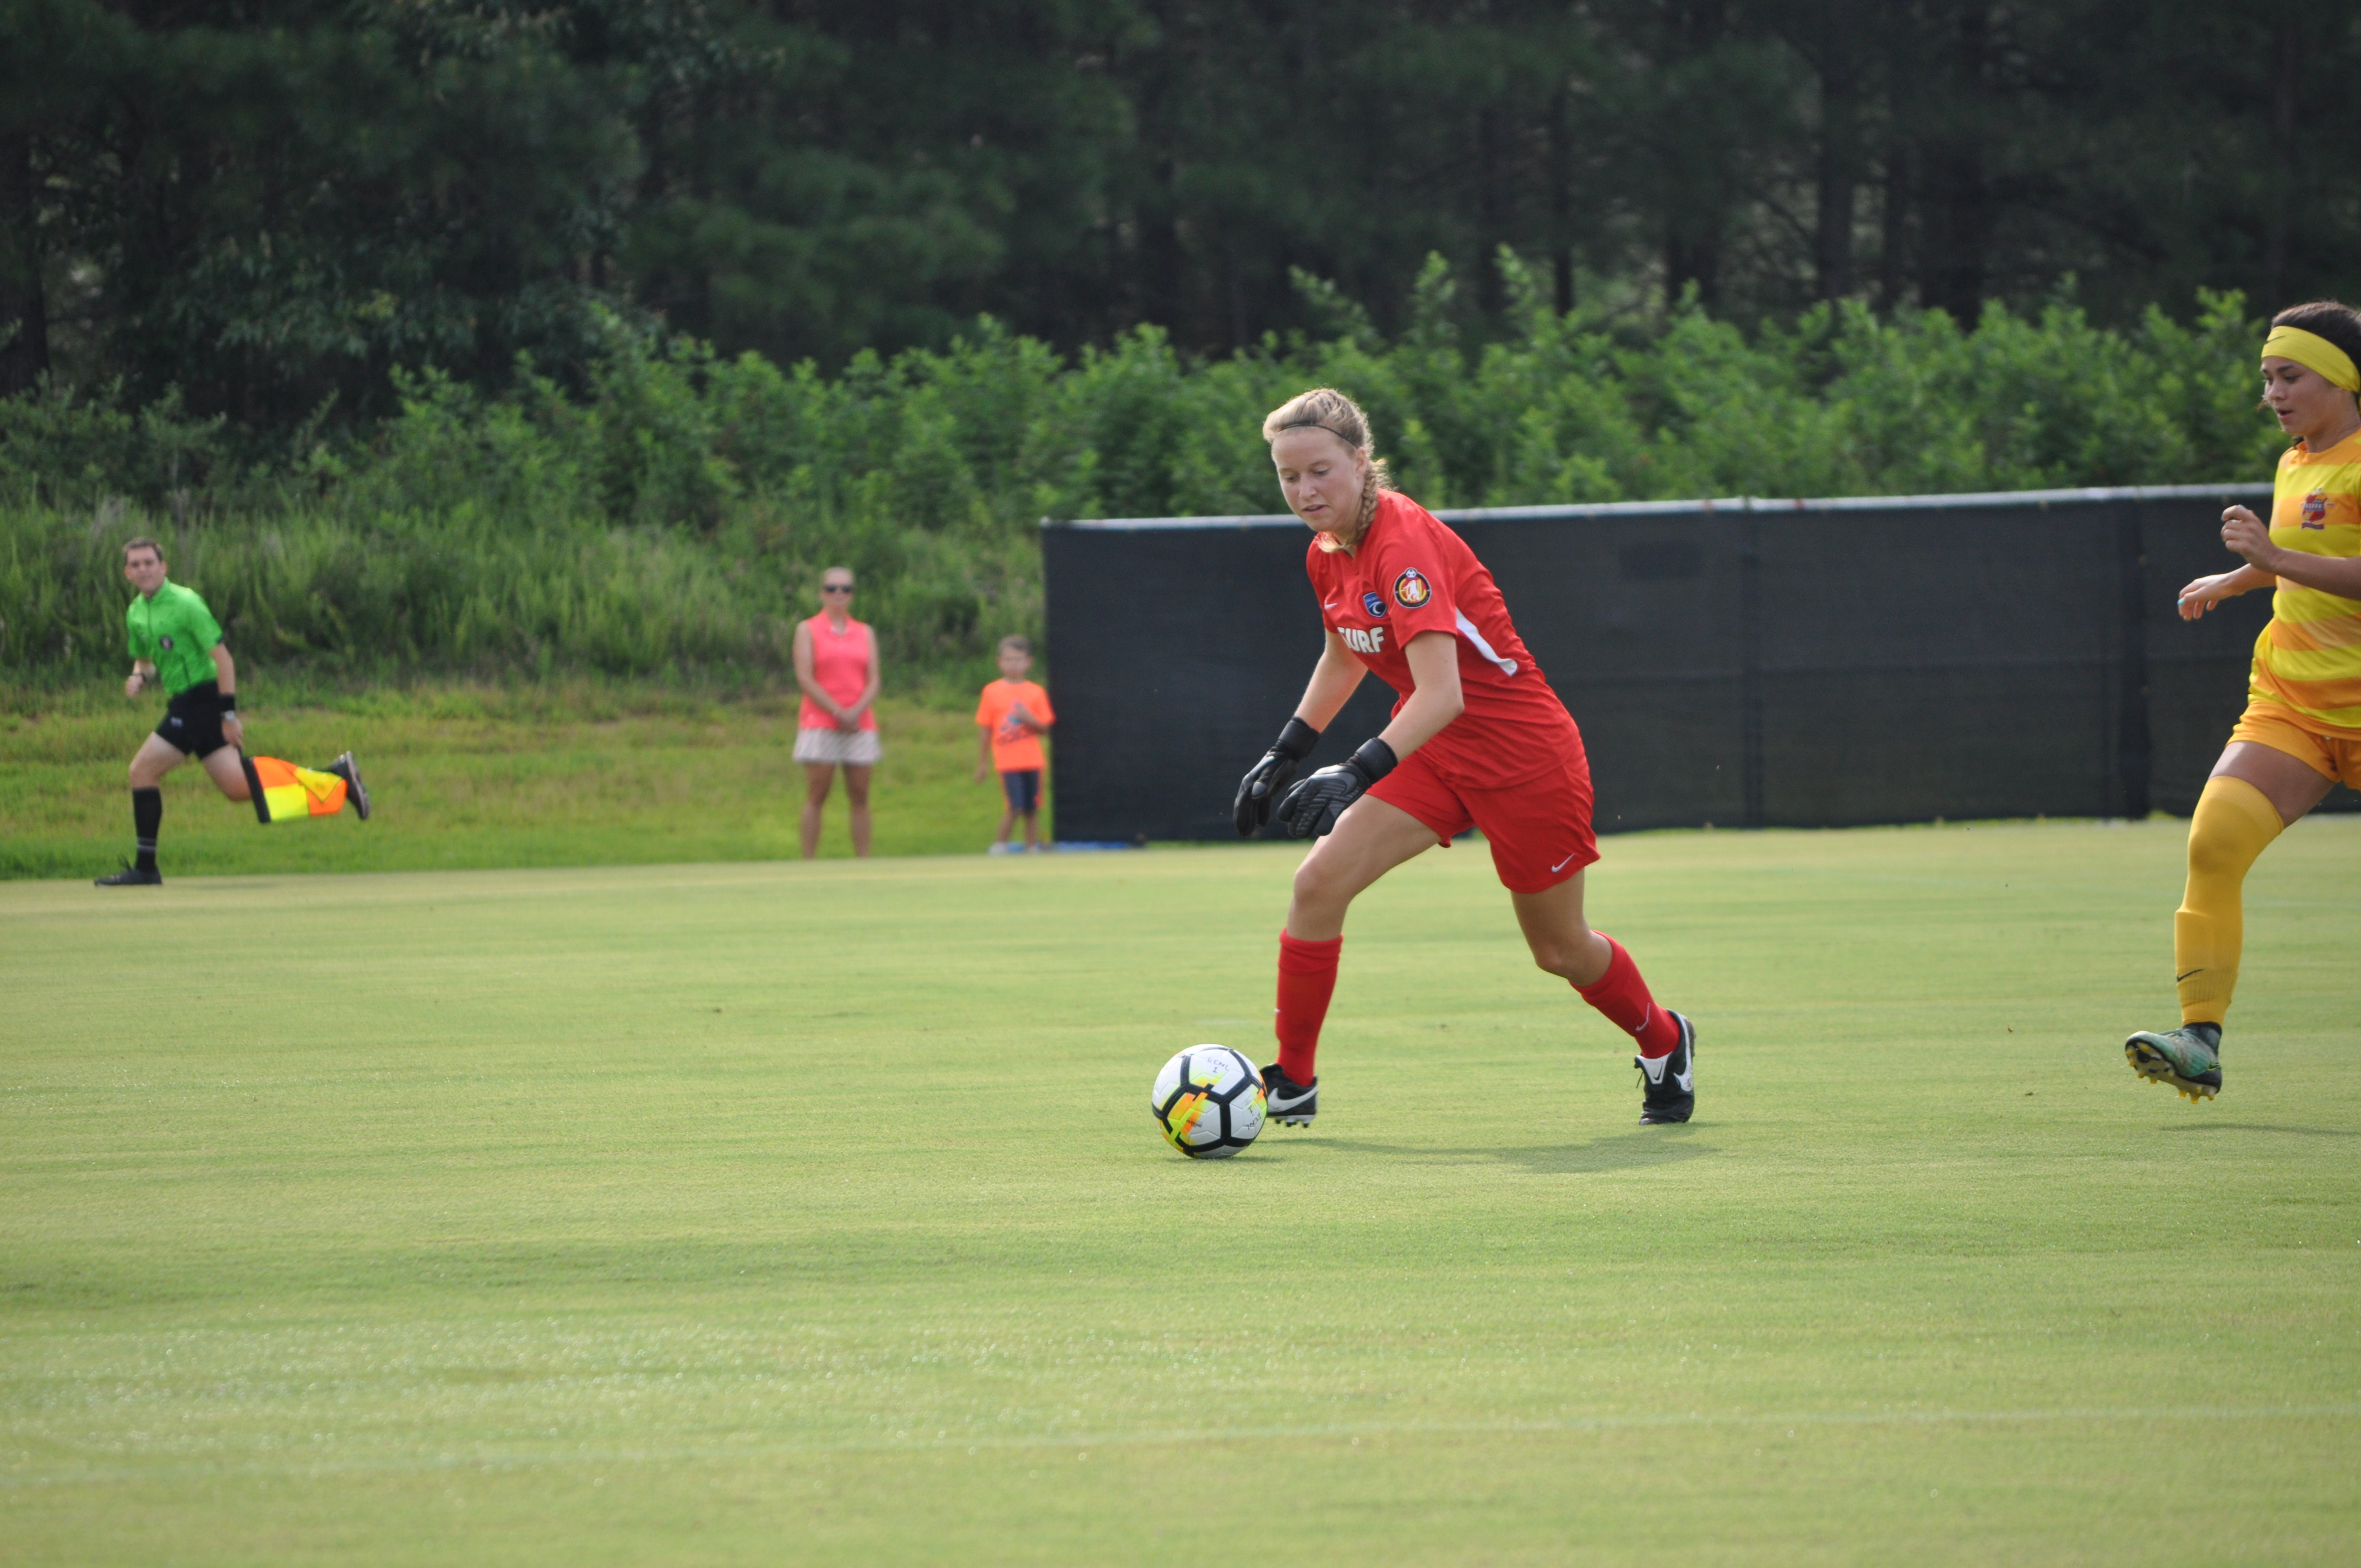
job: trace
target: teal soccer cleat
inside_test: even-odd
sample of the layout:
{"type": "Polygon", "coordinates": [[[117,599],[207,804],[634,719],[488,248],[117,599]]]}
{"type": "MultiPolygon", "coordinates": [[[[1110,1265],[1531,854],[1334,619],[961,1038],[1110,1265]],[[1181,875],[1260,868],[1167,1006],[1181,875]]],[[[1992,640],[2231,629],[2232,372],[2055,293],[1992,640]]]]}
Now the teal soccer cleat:
{"type": "Polygon", "coordinates": [[[2169,1083],[2192,1102],[2216,1096],[2222,1088],[2223,1080],[2219,1055],[2221,1034],[2220,1025],[2198,1022],[2164,1033],[2136,1032],[2125,1041],[2125,1051],[2130,1066],[2138,1075],[2155,1081],[2169,1083]]]}

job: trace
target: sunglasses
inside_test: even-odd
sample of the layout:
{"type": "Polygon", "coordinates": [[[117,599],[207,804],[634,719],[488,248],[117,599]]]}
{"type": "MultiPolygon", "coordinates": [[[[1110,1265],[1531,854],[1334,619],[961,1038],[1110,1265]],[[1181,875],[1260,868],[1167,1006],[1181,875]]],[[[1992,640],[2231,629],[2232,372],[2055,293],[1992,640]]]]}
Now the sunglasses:
{"type": "Polygon", "coordinates": [[[821,590],[825,593],[851,593],[854,591],[852,584],[823,584],[821,590]]]}

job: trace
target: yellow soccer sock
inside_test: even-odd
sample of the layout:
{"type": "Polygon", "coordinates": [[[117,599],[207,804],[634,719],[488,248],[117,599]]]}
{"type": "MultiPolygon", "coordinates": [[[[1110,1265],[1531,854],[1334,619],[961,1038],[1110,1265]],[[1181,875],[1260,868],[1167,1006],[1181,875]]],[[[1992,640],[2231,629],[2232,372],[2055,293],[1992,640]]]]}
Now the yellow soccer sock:
{"type": "Polygon", "coordinates": [[[2192,818],[2188,847],[2189,870],[2183,901],[2174,920],[2175,973],[2183,1022],[2222,1025],[2235,987],[2243,944],[2242,883],[2254,861],[2285,827],[2276,808],[2257,788],[2241,780],[2219,775],[2207,781],[2192,818]]]}

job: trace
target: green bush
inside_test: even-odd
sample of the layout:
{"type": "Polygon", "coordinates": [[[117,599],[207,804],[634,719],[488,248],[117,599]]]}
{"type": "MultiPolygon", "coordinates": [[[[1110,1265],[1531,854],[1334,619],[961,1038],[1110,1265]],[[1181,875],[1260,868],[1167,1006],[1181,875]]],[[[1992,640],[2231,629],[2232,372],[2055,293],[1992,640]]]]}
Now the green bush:
{"type": "Polygon", "coordinates": [[[434,373],[403,381],[400,412],[372,430],[325,436],[321,421],[270,438],[155,407],[43,394],[0,402],[0,660],[25,677],[71,678],[121,664],[119,542],[139,531],[165,536],[176,577],[203,591],[241,652],[335,678],[441,674],[777,680],[820,567],[852,565],[895,677],[976,672],[999,634],[1040,630],[1039,519],[1271,511],[1279,505],[1257,427],[1264,411],[1304,386],[1333,383],[1364,400],[1405,490],[1435,508],[1729,495],[1858,495],[2256,478],[2268,470],[2279,439],[2254,409],[2256,323],[2235,296],[2205,296],[2186,325],[2153,311],[2132,331],[2100,329],[2064,300],[2028,318],[1994,304],[1970,331],[1938,312],[1877,315],[1850,303],[1747,333],[1687,305],[1657,321],[1550,313],[1519,264],[1501,258],[1520,331],[1508,341],[1464,344],[1441,261],[1422,276],[1403,337],[1386,344],[1333,289],[1302,280],[1333,330],[1211,362],[1187,359],[1150,327],[1068,360],[986,320],[946,351],[858,356],[837,377],[641,335],[612,318],[588,382],[564,389],[526,365],[498,397],[434,373]]]}

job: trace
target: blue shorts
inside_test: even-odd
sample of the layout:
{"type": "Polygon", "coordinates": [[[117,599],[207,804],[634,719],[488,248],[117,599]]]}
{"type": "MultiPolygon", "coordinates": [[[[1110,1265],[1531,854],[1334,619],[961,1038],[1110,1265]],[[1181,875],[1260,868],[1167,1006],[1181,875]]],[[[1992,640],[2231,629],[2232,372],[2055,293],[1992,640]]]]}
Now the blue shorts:
{"type": "Polygon", "coordinates": [[[1040,792],[1041,771],[1038,769],[1004,771],[999,775],[1009,805],[1015,811],[1024,814],[1033,814],[1038,810],[1040,792]]]}

